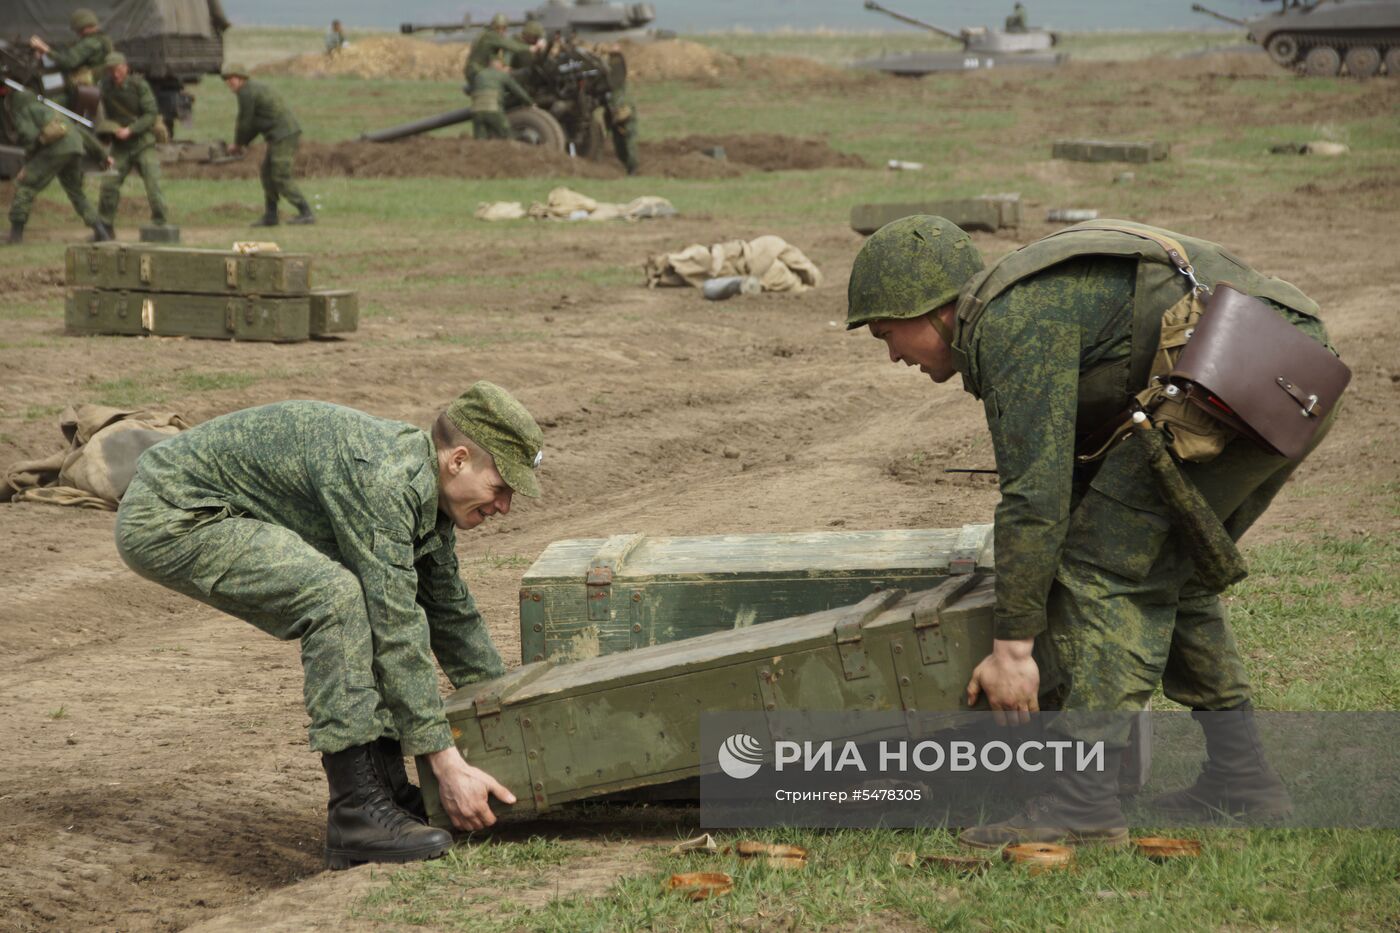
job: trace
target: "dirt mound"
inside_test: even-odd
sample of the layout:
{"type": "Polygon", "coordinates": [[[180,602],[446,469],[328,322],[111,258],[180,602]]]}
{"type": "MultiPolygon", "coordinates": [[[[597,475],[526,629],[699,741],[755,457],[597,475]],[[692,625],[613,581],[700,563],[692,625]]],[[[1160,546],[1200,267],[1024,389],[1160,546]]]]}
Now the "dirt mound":
{"type": "Polygon", "coordinates": [[[462,44],[439,44],[400,36],[372,36],[357,40],[332,58],[320,53],[310,53],[254,68],[256,74],[298,76],[302,77],[351,76],[366,78],[390,78],[412,80],[461,80],[469,46],[462,44]]]}
{"type": "Polygon", "coordinates": [[[644,81],[651,80],[692,80],[736,74],[740,69],[740,60],[734,56],[710,48],[701,44],[684,40],[658,40],[640,43],[624,41],[617,44],[626,58],[629,77],[644,81]]]}
{"type": "Polygon", "coordinates": [[[794,137],[778,134],[751,134],[747,135],[696,135],[647,143],[643,145],[644,167],[646,158],[678,157],[712,147],[723,147],[728,163],[765,171],[794,170],[809,170],[829,168],[868,168],[868,164],[862,157],[835,150],[823,139],[794,137]]]}

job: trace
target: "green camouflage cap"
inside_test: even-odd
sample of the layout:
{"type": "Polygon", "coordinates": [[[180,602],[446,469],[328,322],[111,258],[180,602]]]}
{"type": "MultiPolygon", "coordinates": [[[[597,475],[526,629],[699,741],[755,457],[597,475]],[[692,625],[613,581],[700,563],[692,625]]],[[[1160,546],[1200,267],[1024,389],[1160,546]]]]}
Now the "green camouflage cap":
{"type": "Polygon", "coordinates": [[[240,63],[232,62],[226,62],[223,66],[220,73],[222,78],[226,78],[236,76],[247,78],[249,77],[248,69],[240,63]]]}
{"type": "Polygon", "coordinates": [[[128,64],[128,60],[124,54],[117,51],[112,51],[106,58],[103,63],[103,68],[111,68],[120,65],[124,65],[128,64]]]}
{"type": "Polygon", "coordinates": [[[540,21],[532,19],[526,22],[523,27],[521,33],[522,37],[532,40],[538,40],[544,36],[545,31],[540,21]]]}
{"type": "Polygon", "coordinates": [[[914,215],[893,221],[876,231],[862,247],[853,265],[848,288],[847,329],[854,329],[880,319],[906,319],[918,317],[943,306],[957,298],[963,286],[983,268],[982,257],[966,232],[945,218],[931,215],[914,215]]]}
{"type": "Polygon", "coordinates": [[[88,27],[96,27],[100,25],[98,17],[92,10],[84,8],[80,8],[72,12],[70,19],[70,28],[75,32],[88,27]]]}
{"type": "Polygon", "coordinates": [[[501,476],[514,491],[531,498],[538,498],[541,492],[536,473],[542,459],[542,432],[533,418],[521,403],[499,386],[486,381],[479,381],[449,405],[446,411],[447,418],[464,434],[490,453],[501,476]]]}
{"type": "Polygon", "coordinates": [[[490,27],[496,29],[503,29],[508,27],[508,18],[502,13],[496,13],[490,21],[490,27]]]}

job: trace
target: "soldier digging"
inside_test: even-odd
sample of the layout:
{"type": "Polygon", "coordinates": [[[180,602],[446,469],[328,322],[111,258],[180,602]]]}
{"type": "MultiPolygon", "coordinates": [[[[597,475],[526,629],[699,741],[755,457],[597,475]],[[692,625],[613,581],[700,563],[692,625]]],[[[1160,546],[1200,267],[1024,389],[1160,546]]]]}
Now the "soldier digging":
{"type": "MultiPolygon", "coordinates": [[[[967,233],[941,217],[913,216],[889,224],[870,237],[855,261],[849,285],[848,328],[866,327],[887,345],[890,361],[917,367],[938,384],[960,374],[965,389],[984,403],[1002,495],[995,512],[996,605],[994,651],[977,666],[967,687],[969,705],[983,695],[1000,718],[1022,721],[1037,709],[1043,678],[1058,677],[1062,714],[1050,728],[1077,742],[1104,741],[1110,752],[1127,744],[1128,718],[1070,714],[1140,711],[1160,683],[1169,698],[1190,708],[1205,732],[1208,759],[1194,786],[1155,801],[1162,813],[1179,818],[1242,813],[1265,820],[1291,811],[1288,792],[1264,757],[1252,713],[1250,683],[1222,604],[1216,568],[1196,565],[1188,528],[1214,528],[1228,546],[1257,520],[1297,465],[1240,434],[1218,433],[1213,457],[1179,463],[1180,471],[1202,496],[1192,522],[1181,520],[1151,475],[1153,432],[1110,430],[1108,445],[1090,439],[1117,425],[1149,383],[1162,333],[1195,294],[1188,272],[1210,289],[1223,280],[1266,303],[1305,335],[1327,344],[1316,304],[1290,284],[1249,269],[1216,244],[1141,225],[1108,221],[1069,229],[1013,252],[988,271],[967,233]]],[[[1103,772],[1059,774],[1052,791],[1009,820],[965,830],[961,841],[980,848],[1020,842],[1126,842],[1126,821],[1117,797],[1116,767],[1103,772]]],[[[1328,429],[1331,411],[1312,443],[1328,429]]]]}
{"type": "Polygon", "coordinates": [[[329,786],[326,859],[333,870],[371,861],[401,862],[440,856],[452,845],[449,833],[427,826],[422,796],[406,777],[403,755],[422,756],[438,780],[442,807],[459,830],[479,829],[495,823],[488,797],[514,804],[512,792],[461,758],[443,712],[433,656],[455,687],[502,675],[504,667],[457,566],[455,534],[510,510],[514,493],[537,498],[542,434],[521,403],[492,383],[478,382],[440,413],[430,432],[324,402],[289,400],[212,419],[144,453],[118,513],[116,539],[123,560],[139,574],[250,623],[279,639],[300,639],[311,747],[320,753],[329,786]]]}
{"type": "Polygon", "coordinates": [[[238,106],[232,153],[240,152],[261,134],[267,147],[260,168],[260,178],[264,192],[265,208],[263,216],[251,224],[256,227],[276,226],[279,222],[279,200],[285,199],[298,209],[298,214],[288,221],[293,224],[311,224],[316,221],[310,206],[293,179],[293,165],[300,140],[301,126],[278,94],[266,85],[251,79],[245,67],[229,62],[221,71],[224,81],[237,98],[238,106]]]}

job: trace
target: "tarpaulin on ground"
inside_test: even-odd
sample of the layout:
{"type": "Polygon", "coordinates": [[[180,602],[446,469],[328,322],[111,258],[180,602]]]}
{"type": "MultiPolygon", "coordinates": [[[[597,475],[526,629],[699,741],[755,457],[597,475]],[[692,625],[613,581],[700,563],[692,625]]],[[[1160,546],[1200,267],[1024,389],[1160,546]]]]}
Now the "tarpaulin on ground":
{"type": "Polygon", "coordinates": [[[0,475],[0,501],[31,501],[114,511],[134,475],[137,459],[147,448],[191,426],[177,413],[119,409],[105,406],[80,404],[66,408],[58,423],[68,448],[45,458],[15,463],[0,475]]]}
{"type": "Polygon", "coordinates": [[[656,196],[642,196],[625,203],[601,202],[566,187],[552,189],[544,203],[535,202],[527,210],[518,202],[497,202],[480,204],[474,215],[479,219],[491,221],[524,218],[563,221],[587,220],[592,221],[623,220],[628,221],[673,216],[678,212],[667,199],[656,196]]]}
{"type": "MultiPolygon", "coordinates": [[[[96,14],[103,30],[115,42],[164,35],[213,36],[209,0],[87,0],[81,5],[96,14]]],[[[79,5],[48,0],[3,0],[7,9],[3,18],[5,32],[17,34],[3,37],[27,39],[29,35],[37,34],[52,42],[67,44],[75,39],[69,23],[70,15],[79,5]]]]}
{"type": "Polygon", "coordinates": [[[766,235],[747,241],[735,239],[708,246],[694,244],[677,252],[655,254],[646,259],[645,270],[648,287],[689,285],[698,287],[711,278],[726,276],[752,276],[758,278],[765,292],[801,292],[821,285],[823,275],[801,250],[776,235],[766,235]]]}

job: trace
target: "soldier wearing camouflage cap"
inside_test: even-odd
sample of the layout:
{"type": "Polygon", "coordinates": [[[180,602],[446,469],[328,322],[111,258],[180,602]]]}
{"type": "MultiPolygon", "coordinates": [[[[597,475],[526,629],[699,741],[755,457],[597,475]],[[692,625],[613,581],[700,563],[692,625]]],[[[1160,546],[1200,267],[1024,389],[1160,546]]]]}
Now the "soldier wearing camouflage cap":
{"type": "Polygon", "coordinates": [[[464,67],[464,77],[467,83],[468,94],[472,89],[474,79],[479,72],[488,67],[492,60],[531,51],[532,46],[506,35],[509,23],[505,15],[499,13],[491,18],[489,25],[471,45],[464,67]]]}
{"type": "Polygon", "coordinates": [[[78,89],[96,84],[106,59],[114,49],[111,39],[102,32],[98,17],[91,9],[79,8],[70,15],[70,27],[78,37],[77,41],[63,48],[55,49],[38,36],[32,36],[29,41],[31,47],[42,54],[48,55],[64,76],[66,94],[65,105],[74,110],[79,109],[78,89]]]}
{"type": "Polygon", "coordinates": [[[297,208],[298,214],[288,221],[293,224],[314,224],[316,216],[293,178],[294,163],[301,136],[301,125],[279,94],[266,84],[252,80],[246,66],[228,61],[221,71],[222,78],[239,103],[231,152],[236,155],[259,136],[263,137],[266,148],[260,171],[265,203],[264,215],[251,224],[257,228],[279,225],[279,202],[284,199],[297,208]]]}
{"type": "Polygon", "coordinates": [[[165,130],[153,91],[144,76],[132,72],[125,55],[114,51],[104,62],[104,75],[99,84],[104,111],[110,123],[118,124],[111,131],[111,149],[115,173],[104,178],[101,186],[98,211],[109,231],[115,231],[121,188],[129,174],[134,170],[144,183],[153,225],[166,225],[170,219],[160,183],[160,166],[155,147],[158,138],[165,130]]]}
{"type": "MultiPolygon", "coordinates": [[[[983,695],[1000,718],[1024,722],[1046,695],[1066,712],[1050,728],[1073,740],[1102,741],[1110,751],[1126,745],[1129,719],[1071,715],[1141,710],[1160,683],[1168,698],[1194,709],[1206,733],[1209,760],[1196,785],[1156,802],[1168,816],[1198,818],[1229,812],[1276,818],[1291,809],[1288,793],[1263,756],[1251,711],[1249,682],[1210,568],[1195,567],[1186,531],[1153,475],[1151,434],[1118,431],[1152,371],[1165,316],[1191,299],[1194,280],[1211,289],[1222,280],[1268,303],[1303,332],[1326,344],[1317,305],[1293,286],[1250,269],[1213,243],[1126,221],[1100,221],[1072,227],[1012,252],[987,270],[968,234],[941,217],[913,216],[886,225],[869,239],[855,260],[849,287],[848,327],[866,327],[886,344],[891,362],[916,366],[938,384],[960,374],[965,389],[983,402],[1002,494],[995,512],[996,606],[993,652],[975,669],[966,692],[969,705],[983,695]]],[[[984,848],[1019,842],[1126,842],[1126,821],[1117,799],[1116,766],[1102,772],[1061,774],[1052,793],[1010,820],[964,831],[963,842],[984,848]]],[[[1235,435],[1213,459],[1180,463],[1180,472],[1205,498],[1196,517],[1221,527],[1221,536],[1238,538],[1264,510],[1298,464],[1235,435]]]]}
{"type": "Polygon", "coordinates": [[[506,670],[458,570],[455,529],[470,529],[511,508],[514,493],[536,498],[543,435],[521,403],[496,385],[479,381],[442,411],[429,431],[324,402],[290,400],[215,418],[146,451],[119,509],[115,538],[125,563],[144,577],[240,618],[281,639],[300,639],[311,747],[321,755],[329,786],[326,857],[332,869],[370,861],[400,862],[439,856],[451,846],[450,834],[427,826],[421,793],[406,778],[403,755],[421,756],[438,779],[444,812],[463,831],[492,825],[489,795],[513,804],[511,792],[460,757],[444,715],[433,657],[455,687],[498,676],[506,670]]]}

